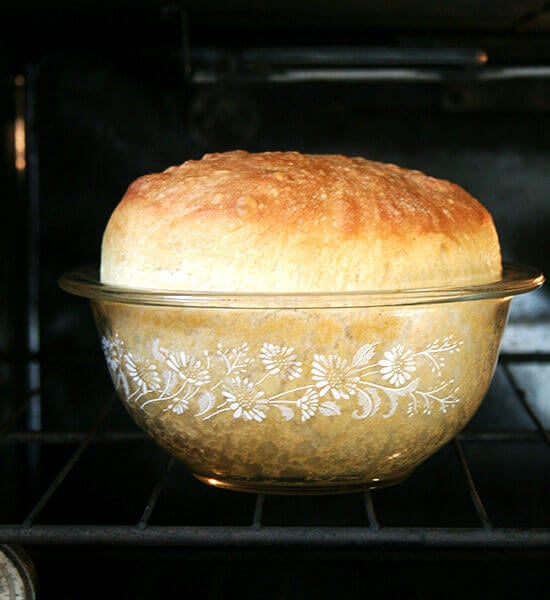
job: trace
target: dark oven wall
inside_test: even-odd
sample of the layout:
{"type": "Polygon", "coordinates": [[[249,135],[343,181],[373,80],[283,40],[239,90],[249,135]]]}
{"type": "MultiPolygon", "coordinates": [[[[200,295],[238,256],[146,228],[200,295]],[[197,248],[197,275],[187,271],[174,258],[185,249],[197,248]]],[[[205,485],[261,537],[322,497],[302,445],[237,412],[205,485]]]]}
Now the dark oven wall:
{"type": "Polygon", "coordinates": [[[227,587],[243,591],[243,581],[268,587],[275,597],[299,597],[339,580],[345,595],[387,590],[420,598],[437,597],[450,578],[458,593],[520,591],[527,579],[534,590],[542,589],[549,553],[550,452],[548,447],[550,370],[549,356],[550,298],[546,289],[515,299],[502,347],[503,356],[489,393],[458,445],[441,450],[406,484],[362,498],[264,498],[208,489],[172,463],[151,520],[165,538],[140,537],[132,526],[143,518],[143,504],[167,462],[167,455],[142,436],[118,403],[109,404],[97,443],[81,446],[113,392],[87,302],[62,292],[56,282],[67,268],[99,262],[102,232],[112,210],[134,178],[207,153],[235,149],[342,153],[395,163],[459,183],[486,205],[494,217],[505,260],[526,263],[550,274],[550,51],[542,7],[533,1],[521,11],[506,2],[497,15],[482,2],[476,10],[461,2],[451,3],[448,15],[427,1],[413,16],[398,2],[362,9],[356,4],[334,15],[327,8],[316,15],[293,10],[288,3],[261,9],[254,20],[245,2],[229,12],[215,1],[203,5],[147,6],[131,14],[100,6],[90,13],[59,4],[60,11],[46,13],[36,5],[33,19],[15,6],[6,13],[19,30],[33,33],[28,46],[4,24],[10,52],[4,68],[3,120],[6,133],[4,168],[8,219],[1,224],[3,249],[1,310],[2,474],[7,491],[0,499],[0,541],[21,544],[36,564],[44,598],[107,596],[102,575],[89,583],[89,596],[78,585],[92,572],[121,574],[130,580],[111,586],[112,597],[130,590],[137,597],[155,597],[155,590],[177,591],[177,571],[215,598],[227,587]],[[25,164],[15,169],[17,117],[26,123],[25,164]],[[249,544],[239,531],[250,524],[268,533],[249,544]],[[332,561],[332,569],[321,575],[312,558],[332,561]],[[275,528],[285,544],[269,540],[269,527],[275,528]],[[456,575],[457,567],[468,569],[466,579],[456,575]],[[359,528],[367,522],[368,535],[363,539],[359,528]],[[279,578],[269,569],[277,559],[279,578]],[[454,551],[439,557],[437,548],[454,551]]]}

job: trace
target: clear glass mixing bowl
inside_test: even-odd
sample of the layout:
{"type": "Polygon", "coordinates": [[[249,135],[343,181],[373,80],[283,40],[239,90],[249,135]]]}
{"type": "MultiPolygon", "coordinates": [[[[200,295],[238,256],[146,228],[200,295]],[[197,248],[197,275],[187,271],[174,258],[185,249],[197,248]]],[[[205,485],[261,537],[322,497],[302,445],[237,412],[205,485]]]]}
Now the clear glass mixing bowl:
{"type": "Polygon", "coordinates": [[[398,483],[461,430],[475,413],[490,385],[512,297],[542,286],[543,276],[529,267],[505,264],[502,280],[484,285],[399,291],[316,294],[221,294],[117,288],[99,283],[97,269],[80,269],[64,274],[59,282],[63,290],[90,299],[106,361],[115,388],[132,418],[159,444],[180,459],[198,479],[213,485],[243,491],[282,493],[324,493],[347,492],[398,483]]]}

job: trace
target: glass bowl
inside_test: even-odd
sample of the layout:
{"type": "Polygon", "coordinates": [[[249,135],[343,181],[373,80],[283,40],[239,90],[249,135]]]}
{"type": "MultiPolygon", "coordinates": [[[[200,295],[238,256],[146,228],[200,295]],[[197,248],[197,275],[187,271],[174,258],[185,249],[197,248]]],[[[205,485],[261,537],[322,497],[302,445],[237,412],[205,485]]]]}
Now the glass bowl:
{"type": "Polygon", "coordinates": [[[235,294],[162,291],[111,287],[99,282],[96,269],[81,269],[63,274],[59,283],[65,291],[90,299],[110,375],[116,390],[133,419],[159,444],[182,461],[197,478],[209,484],[234,490],[274,493],[325,493],[348,492],[395,484],[408,476],[413,470],[460,431],[475,413],[491,381],[512,297],[538,288],[545,278],[529,267],[506,264],[499,282],[468,287],[376,292],[309,294],[235,294]]]}

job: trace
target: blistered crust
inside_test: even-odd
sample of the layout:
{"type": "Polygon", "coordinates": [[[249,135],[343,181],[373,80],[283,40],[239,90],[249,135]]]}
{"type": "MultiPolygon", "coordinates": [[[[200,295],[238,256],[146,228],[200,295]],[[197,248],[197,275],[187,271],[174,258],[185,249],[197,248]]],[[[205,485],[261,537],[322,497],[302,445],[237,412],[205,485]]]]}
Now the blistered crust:
{"type": "Polygon", "coordinates": [[[143,176],[132,183],[112,215],[104,233],[100,276],[104,283],[135,288],[235,292],[319,292],[398,289],[483,283],[498,280],[501,275],[501,256],[497,234],[489,212],[460,186],[393,165],[337,155],[305,155],[294,152],[249,153],[237,151],[219,154],[211,154],[159,173],[143,176]]]}

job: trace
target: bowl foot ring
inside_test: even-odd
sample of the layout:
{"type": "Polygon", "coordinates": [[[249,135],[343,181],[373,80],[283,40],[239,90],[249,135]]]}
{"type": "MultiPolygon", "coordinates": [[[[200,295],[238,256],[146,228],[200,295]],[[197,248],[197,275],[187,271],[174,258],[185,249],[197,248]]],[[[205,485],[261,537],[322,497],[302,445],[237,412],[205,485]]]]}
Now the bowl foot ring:
{"type": "Polygon", "coordinates": [[[193,473],[193,476],[205,484],[222,489],[234,491],[265,494],[286,495],[325,495],[355,493],[397,485],[409,477],[414,471],[410,471],[389,479],[355,480],[294,480],[290,479],[272,480],[244,479],[236,479],[212,477],[193,473]]]}

